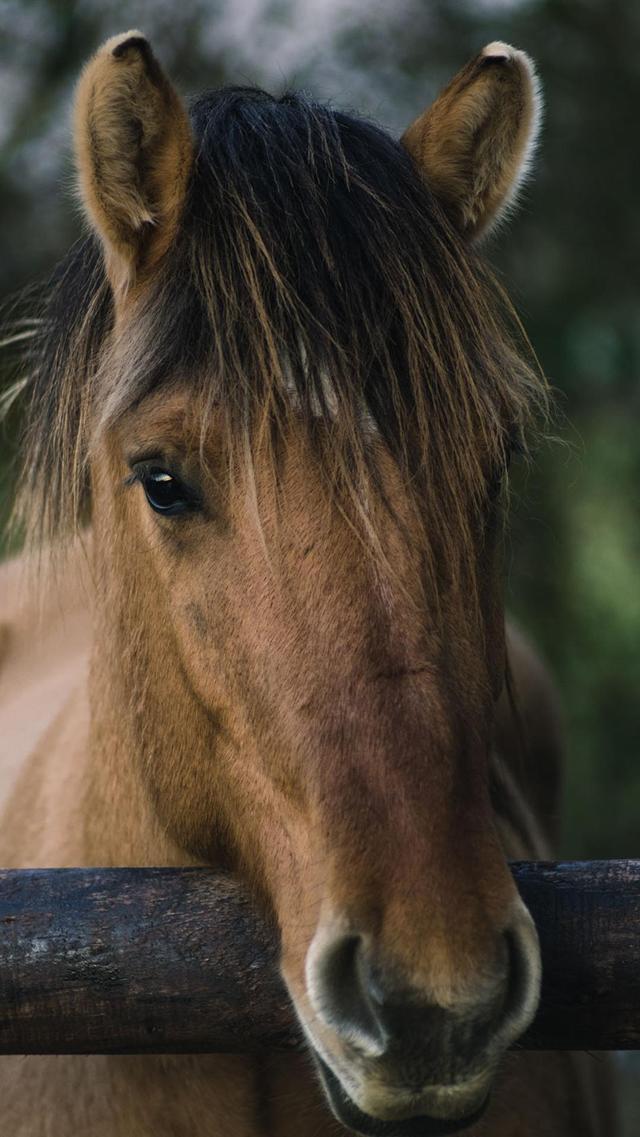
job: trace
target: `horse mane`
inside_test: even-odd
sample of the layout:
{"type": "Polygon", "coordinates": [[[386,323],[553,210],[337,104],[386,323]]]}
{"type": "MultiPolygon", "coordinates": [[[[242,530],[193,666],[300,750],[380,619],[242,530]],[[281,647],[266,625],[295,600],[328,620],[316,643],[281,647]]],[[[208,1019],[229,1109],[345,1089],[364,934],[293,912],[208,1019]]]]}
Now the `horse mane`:
{"type": "Polygon", "coordinates": [[[136,302],[135,334],[115,335],[112,297],[97,240],[90,235],[73,249],[47,285],[33,335],[26,339],[26,410],[17,514],[33,544],[54,543],[77,528],[88,507],[88,464],[95,440],[130,406],[178,376],[224,411],[229,434],[244,455],[254,452],[258,434],[274,446],[291,406],[307,425],[329,475],[371,538],[370,487],[376,481],[374,436],[382,439],[399,463],[449,562],[469,562],[476,512],[485,510],[491,480],[504,468],[510,447],[545,401],[545,387],[508,307],[472,248],[458,235],[404,148],[376,125],[291,92],[277,99],[257,89],[230,88],[200,96],[191,106],[196,158],[179,232],[152,284],[136,302]]]}

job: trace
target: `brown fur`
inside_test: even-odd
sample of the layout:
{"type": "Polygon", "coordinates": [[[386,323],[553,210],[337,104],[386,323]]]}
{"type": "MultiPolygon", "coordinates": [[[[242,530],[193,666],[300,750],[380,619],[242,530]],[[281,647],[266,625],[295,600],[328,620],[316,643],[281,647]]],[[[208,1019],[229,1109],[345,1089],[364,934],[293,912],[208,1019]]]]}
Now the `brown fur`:
{"type": "Polygon", "coordinates": [[[188,117],[181,101],[156,60],[146,39],[139,32],[131,31],[108,40],[84,68],[76,94],[75,132],[78,173],[84,207],[90,220],[102,237],[110,279],[116,291],[128,286],[157,263],[175,236],[192,162],[192,141],[188,117]]]}
{"type": "Polygon", "coordinates": [[[451,82],[432,105],[406,131],[403,140],[459,226],[471,237],[479,237],[498,220],[512,200],[527,171],[530,157],[535,145],[541,108],[541,98],[534,69],[527,55],[502,43],[493,43],[484,48],[451,82]]]}
{"type": "MultiPolygon", "coordinates": [[[[488,482],[501,476],[512,446],[524,446],[528,430],[546,405],[546,388],[509,309],[456,226],[451,224],[401,148],[369,128],[377,148],[367,169],[366,136],[350,154],[351,122],[342,123],[323,108],[301,103],[296,136],[287,136],[287,101],[240,91],[248,107],[245,120],[230,107],[228,129],[214,128],[220,114],[214,102],[199,130],[194,165],[177,235],[160,221],[153,232],[171,245],[145,286],[115,300],[94,249],[87,247],[55,276],[31,358],[32,411],[26,440],[19,516],[34,544],[52,543],[75,529],[81,514],[92,443],[133,404],[184,370],[184,344],[190,343],[189,386],[203,397],[202,434],[206,434],[208,408],[217,405],[225,420],[224,436],[231,456],[250,466],[255,449],[270,447],[274,462],[292,407],[365,543],[380,561],[380,548],[368,514],[369,485],[377,479],[370,437],[378,431],[402,469],[418,510],[431,516],[430,527],[451,575],[473,571],[474,522],[485,511],[488,482]],[[282,217],[299,208],[301,194],[305,200],[305,227],[283,229],[282,217]],[[342,211],[327,213],[327,181],[341,201],[342,211]],[[299,131],[310,136],[310,159],[300,152],[299,131]],[[82,280],[80,297],[68,295],[74,273],[82,280]],[[266,167],[266,187],[257,181],[266,167]]],[[[434,591],[440,586],[433,539],[423,544],[434,591]]],[[[81,166],[86,108],[81,82],[77,110],[81,166]]],[[[134,166],[115,166],[129,171],[132,193],[138,193],[134,166]]],[[[108,193],[113,181],[101,168],[108,193]]],[[[109,248],[109,230],[100,233],[109,248]]]]}
{"type": "MultiPolygon", "coordinates": [[[[41,581],[49,598],[45,609],[19,586],[26,572],[23,560],[0,568],[1,615],[12,629],[11,652],[0,675],[0,709],[3,727],[0,757],[5,804],[0,827],[0,860],[4,866],[50,866],[86,864],[187,864],[193,860],[161,834],[140,793],[110,760],[108,774],[96,770],[87,745],[86,660],[91,638],[90,585],[84,553],[80,547],[69,560],[64,584],[41,581]],[[108,822],[99,841],[84,838],[84,800],[92,784],[99,785],[100,810],[109,802],[108,822]],[[42,738],[31,757],[36,731],[42,738]],[[33,708],[40,717],[33,723],[33,708]]],[[[266,1057],[114,1057],[4,1058],[0,1062],[0,1132],[20,1137],[177,1137],[330,1137],[339,1137],[345,1130],[331,1119],[308,1059],[276,1054],[266,1057]]],[[[610,1111],[604,1112],[608,1086],[598,1102],[590,1102],[601,1073],[599,1058],[519,1053],[510,1056],[497,1083],[492,1107],[483,1123],[469,1131],[470,1137],[610,1137],[614,1132],[610,1111]]],[[[531,668],[520,638],[515,637],[513,661],[521,707],[540,713],[538,664],[531,668]]],[[[517,858],[540,855],[539,849],[527,847],[506,823],[503,828],[506,853],[517,858]]],[[[505,706],[499,722],[505,738],[513,744],[511,716],[505,706]]],[[[538,750],[528,753],[534,783],[538,750]]]]}
{"type": "MultiPolygon", "coordinates": [[[[350,355],[326,294],[322,323],[292,291],[270,226],[259,226],[237,184],[224,182],[229,215],[215,222],[219,263],[186,237],[188,206],[169,209],[164,257],[127,292],[110,257],[137,264],[134,235],[141,219],[137,138],[125,134],[130,153],[91,165],[85,201],[104,244],[114,299],[100,278],[48,371],[42,361],[29,433],[27,507],[36,512],[62,459],[44,529],[81,516],[82,470],[90,469],[93,523],[86,562],[77,548],[65,571],[85,575],[92,619],[79,601],[78,577],[65,576],[61,608],[79,638],[74,643],[48,610],[36,636],[33,612],[12,600],[0,618],[10,624],[2,713],[17,737],[25,716],[21,688],[29,642],[40,642],[68,667],[66,679],[41,705],[48,724],[37,740],[24,736],[23,754],[7,781],[0,859],[14,865],[210,864],[237,872],[280,925],[283,975],[306,1030],[382,1115],[393,1106],[395,1067],[362,1059],[313,1004],[306,971],[311,941],[337,916],[369,938],[387,972],[427,1004],[464,1013],[503,978],[504,936],[522,916],[506,857],[540,855],[546,819],[533,813],[513,753],[492,758],[495,706],[506,674],[497,505],[488,488],[503,470],[511,431],[522,428],[537,387],[527,365],[518,364],[461,242],[433,206],[440,250],[431,274],[406,250],[403,276],[372,184],[366,192],[388,263],[382,275],[382,301],[398,313],[404,355],[384,354],[370,312],[358,310],[365,330],[356,347],[366,355],[373,337],[385,368],[379,391],[364,388],[359,354],[350,355]],[[154,384],[149,377],[171,282],[185,288],[185,244],[207,317],[226,350],[224,372],[176,366],[154,384]],[[198,488],[198,509],[176,520],[156,515],[146,502],[136,461],[149,454],[198,488]],[[282,313],[297,318],[282,360],[282,313]],[[376,401],[387,381],[395,391],[385,417],[376,401]],[[240,313],[249,332],[233,338],[240,313]]],[[[305,1057],[9,1058],[0,1065],[0,1118],[11,1137],[205,1137],[337,1137],[339,1131],[305,1057]]],[[[487,1058],[483,1079],[495,1074],[494,1102],[472,1137],[604,1137],[573,1057],[520,1054],[487,1058]]],[[[109,44],[88,68],[109,108],[114,93],[139,117],[140,81],[149,95],[149,55],[137,40],[118,55],[109,44]],[[136,81],[119,86],[130,65],[136,81]]],[[[516,650],[513,661],[526,721],[532,668],[516,650]]],[[[86,107],[86,76],[79,93],[79,161],[86,161],[86,107]]],[[[397,168],[410,196],[418,190],[402,157],[397,168]]],[[[424,1077],[441,1059],[412,1053],[424,1077]]],[[[332,273],[340,255],[320,229],[332,273]]],[[[314,231],[314,189],[308,203],[309,242],[314,231]]],[[[357,168],[348,171],[348,194],[356,194],[357,168]]],[[[528,766],[536,779],[537,739],[528,766]]],[[[183,172],[164,170],[172,188],[183,172]]]]}

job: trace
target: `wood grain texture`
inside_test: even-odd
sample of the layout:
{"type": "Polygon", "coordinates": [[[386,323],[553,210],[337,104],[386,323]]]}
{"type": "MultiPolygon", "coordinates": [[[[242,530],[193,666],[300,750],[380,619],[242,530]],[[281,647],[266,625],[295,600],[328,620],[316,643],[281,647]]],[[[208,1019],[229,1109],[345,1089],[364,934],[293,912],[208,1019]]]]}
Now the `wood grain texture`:
{"type": "MultiPolygon", "coordinates": [[[[248,896],[234,880],[205,869],[158,869],[0,870],[0,1053],[134,1053],[243,1051],[301,1045],[294,1016],[277,969],[277,935],[254,911],[248,896]]],[[[640,861],[598,862],[512,865],[518,886],[537,923],[542,947],[544,979],[541,1007],[535,1023],[521,1044],[532,1049],[640,1049],[640,861]]]]}

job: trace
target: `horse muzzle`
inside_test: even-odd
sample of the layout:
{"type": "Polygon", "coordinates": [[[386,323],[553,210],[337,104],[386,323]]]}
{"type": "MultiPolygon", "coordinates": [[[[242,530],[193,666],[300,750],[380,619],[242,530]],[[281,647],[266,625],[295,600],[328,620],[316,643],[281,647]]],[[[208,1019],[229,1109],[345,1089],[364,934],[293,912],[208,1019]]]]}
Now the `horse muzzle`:
{"type": "Polygon", "coordinates": [[[409,1097],[398,1097],[392,1105],[387,1094],[384,1106],[385,1117],[375,1117],[361,1109],[350,1096],[338,1078],[322,1059],[315,1055],[321,1079],[334,1116],[351,1131],[366,1137],[445,1137],[449,1134],[458,1133],[481,1119],[488,1102],[488,1089],[480,1086],[458,1087],[433,1087],[431,1097],[444,1094],[448,1096],[448,1109],[454,1111],[455,1117],[447,1119],[422,1112],[425,1106],[432,1107],[435,1101],[419,1102],[409,1097]],[[469,1101],[477,1102],[471,1113],[466,1107],[469,1101]]]}
{"type": "Polygon", "coordinates": [[[496,940],[495,960],[475,985],[467,983],[463,995],[442,1005],[430,993],[403,981],[397,970],[383,965],[370,939],[338,920],[321,924],[309,948],[306,964],[306,1012],[298,1008],[305,1032],[318,1062],[322,1082],[334,1115],[351,1130],[372,1137],[425,1137],[455,1133],[476,1122],[485,1109],[495,1072],[503,1052],[525,1031],[537,1009],[540,983],[540,961],[536,932],[526,908],[518,898],[508,927],[496,940]]]}

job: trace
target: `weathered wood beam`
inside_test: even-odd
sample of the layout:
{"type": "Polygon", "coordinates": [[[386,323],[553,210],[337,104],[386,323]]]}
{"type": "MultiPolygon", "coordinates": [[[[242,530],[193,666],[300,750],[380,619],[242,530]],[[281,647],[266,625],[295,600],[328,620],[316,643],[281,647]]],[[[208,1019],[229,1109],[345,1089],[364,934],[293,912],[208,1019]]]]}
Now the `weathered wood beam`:
{"type": "MultiPolygon", "coordinates": [[[[126,1053],[239,1051],[300,1045],[294,1017],[277,968],[277,936],[256,914],[241,887],[231,879],[203,869],[0,870],[0,1053],[126,1053]]],[[[544,984],[540,1012],[522,1044],[530,1048],[583,1049],[640,1049],[640,861],[512,865],[515,878],[538,926],[543,952],[544,984]]]]}

